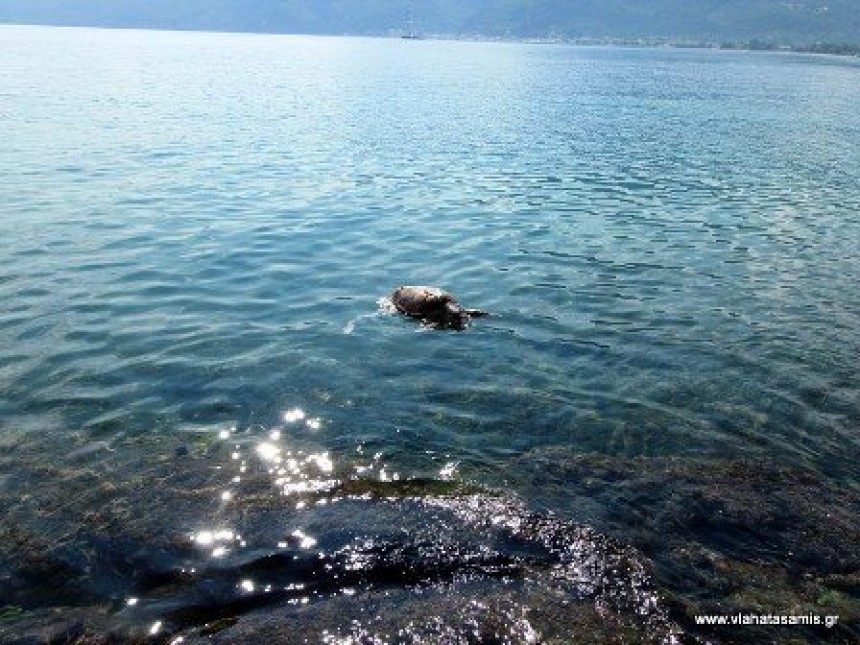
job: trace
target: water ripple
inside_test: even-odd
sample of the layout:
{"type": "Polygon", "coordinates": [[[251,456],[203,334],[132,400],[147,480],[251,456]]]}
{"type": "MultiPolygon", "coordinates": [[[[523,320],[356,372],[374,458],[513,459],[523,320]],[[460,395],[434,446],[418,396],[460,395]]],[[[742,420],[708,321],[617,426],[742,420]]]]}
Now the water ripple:
{"type": "MultiPolygon", "coordinates": [[[[89,501],[76,516],[111,525],[138,514],[157,524],[161,506],[128,507],[129,488],[115,494],[98,473],[159,492],[184,477],[226,510],[212,467],[183,471],[174,461],[218,453],[207,433],[186,432],[187,427],[230,425],[246,435],[282,424],[285,409],[314,409],[319,425],[297,425],[295,438],[336,459],[358,447],[384,456],[392,471],[435,479],[451,463],[458,477],[503,487],[524,473],[512,456],[557,448],[614,459],[765,458],[848,485],[858,479],[860,400],[855,364],[860,351],[860,176],[857,66],[809,58],[699,52],[429,42],[406,50],[396,41],[42,30],[4,27],[0,55],[6,67],[0,160],[0,447],[9,448],[3,531],[24,531],[33,553],[51,552],[61,589],[19,588],[1,604],[29,608],[68,605],[81,583],[93,608],[104,601],[79,564],[92,547],[109,567],[153,543],[130,535],[120,546],[67,535],[69,495],[89,501]],[[454,292],[463,305],[491,312],[462,332],[436,332],[378,305],[399,284],[437,284],[454,292]],[[171,471],[147,481],[153,463],[171,471]]],[[[495,561],[491,551],[463,550],[463,574],[528,566],[513,558],[495,561]]],[[[374,559],[384,578],[384,554],[404,554],[419,543],[377,543],[354,553],[374,559]]],[[[174,498],[185,526],[201,520],[201,500],[188,489],[174,498]]],[[[535,507],[574,513],[562,494],[543,497],[537,486],[527,491],[535,507]]],[[[393,526],[399,513],[427,518],[428,500],[381,511],[393,526]]],[[[568,556],[538,540],[543,576],[568,556]]],[[[236,603],[250,592],[213,570],[236,603]]],[[[462,509],[436,507],[456,527],[462,509]]],[[[417,564],[447,562],[431,548],[417,564]]],[[[552,533],[548,513],[529,522],[552,533]]],[[[498,617],[517,614],[497,596],[498,617]]],[[[15,559],[0,548],[0,569],[15,559]]],[[[340,520],[361,524],[360,510],[340,520]]]]}

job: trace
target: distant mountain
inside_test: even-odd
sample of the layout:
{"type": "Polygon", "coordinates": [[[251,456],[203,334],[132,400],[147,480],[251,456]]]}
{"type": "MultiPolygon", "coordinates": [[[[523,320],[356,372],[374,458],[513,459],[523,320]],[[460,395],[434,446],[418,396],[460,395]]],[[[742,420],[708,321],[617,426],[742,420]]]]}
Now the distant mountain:
{"type": "Polygon", "coordinates": [[[409,15],[415,27],[425,34],[519,38],[559,37],[564,38],[666,39],[711,42],[754,40],[780,44],[808,44],[818,42],[860,43],[860,0],[421,0],[153,0],[0,0],[0,22],[10,23],[289,33],[378,35],[395,33],[403,28],[409,15]]]}

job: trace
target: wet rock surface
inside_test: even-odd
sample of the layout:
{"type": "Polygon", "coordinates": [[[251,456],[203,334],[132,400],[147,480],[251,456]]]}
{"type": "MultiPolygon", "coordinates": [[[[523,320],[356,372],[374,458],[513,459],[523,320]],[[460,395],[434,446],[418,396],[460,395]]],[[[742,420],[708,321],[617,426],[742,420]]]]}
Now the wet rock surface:
{"type": "Polygon", "coordinates": [[[521,484],[557,508],[564,508],[609,535],[621,536],[653,561],[655,579],[670,605],[670,615],[689,632],[710,640],[727,642],[780,641],[793,639],[799,642],[855,642],[860,635],[860,496],[851,481],[840,486],[808,470],[777,465],[765,460],[753,460],[610,458],[595,454],[579,455],[567,450],[551,449],[530,452],[519,460],[519,472],[532,471],[521,484]],[[707,614],[808,615],[839,615],[839,621],[834,628],[794,626],[759,626],[703,627],[695,623],[695,616],[707,614]]]}
{"type": "Polygon", "coordinates": [[[613,458],[558,449],[533,450],[513,459],[504,474],[519,496],[478,485],[472,477],[391,480],[380,465],[360,476],[353,464],[315,453],[294,453],[302,477],[277,485],[268,469],[251,465],[224,499],[233,446],[199,440],[183,459],[143,437],[92,462],[80,457],[54,466],[25,450],[6,452],[15,474],[5,478],[0,496],[8,520],[0,529],[0,643],[63,641],[94,643],[165,642],[180,634],[189,642],[238,642],[270,639],[282,642],[668,642],[855,642],[860,614],[860,498],[850,484],[841,485],[806,470],[755,460],[613,458]],[[696,614],[839,615],[835,628],[754,626],[706,627],[695,623],[696,614]]]}
{"type": "MultiPolygon", "coordinates": [[[[201,527],[200,507],[212,506],[222,474],[217,469],[177,470],[170,454],[138,477],[108,484],[102,475],[87,468],[37,472],[57,479],[53,496],[45,485],[36,499],[10,515],[20,522],[4,527],[0,548],[0,605],[6,607],[0,626],[0,642],[26,642],[31,636],[82,643],[168,642],[179,635],[189,642],[254,642],[269,638],[284,642],[512,642],[570,642],[571,633],[581,642],[597,642],[623,634],[642,642],[661,642],[679,633],[650,578],[649,565],[635,550],[588,527],[532,511],[514,498],[453,481],[425,480],[382,481],[332,473],[331,479],[291,500],[272,493],[268,478],[249,475],[234,503],[218,505],[205,528],[201,527]]],[[[21,482],[36,474],[34,464],[21,463],[21,482]]]]}

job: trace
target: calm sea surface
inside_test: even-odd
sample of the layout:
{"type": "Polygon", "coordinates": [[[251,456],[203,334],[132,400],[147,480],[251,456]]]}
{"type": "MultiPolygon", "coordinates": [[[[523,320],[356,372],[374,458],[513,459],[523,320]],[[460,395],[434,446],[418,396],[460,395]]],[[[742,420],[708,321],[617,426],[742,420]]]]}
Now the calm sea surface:
{"type": "MultiPolygon", "coordinates": [[[[860,64],[856,59],[728,52],[1,27],[0,52],[0,641],[35,634],[198,639],[381,642],[552,641],[592,642],[624,634],[661,641],[687,631],[718,639],[734,633],[698,630],[691,616],[706,611],[835,614],[842,622],[828,636],[857,637],[860,519],[860,64]],[[383,298],[400,284],[437,284],[490,314],[462,332],[431,330],[389,311],[383,298]]],[[[814,630],[787,627],[749,633],[750,638],[820,637],[814,630]]]]}

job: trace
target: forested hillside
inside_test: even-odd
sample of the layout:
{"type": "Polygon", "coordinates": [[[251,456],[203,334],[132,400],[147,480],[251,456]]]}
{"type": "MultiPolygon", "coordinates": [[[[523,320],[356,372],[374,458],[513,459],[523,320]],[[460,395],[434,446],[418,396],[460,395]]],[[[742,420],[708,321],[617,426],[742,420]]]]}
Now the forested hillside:
{"type": "Polygon", "coordinates": [[[860,2],[856,0],[425,0],[209,0],[0,0],[0,22],[146,28],[334,34],[392,34],[403,29],[409,16],[419,31],[428,35],[505,37],[510,38],[655,38],[709,42],[758,40],[781,44],[808,44],[818,42],[860,43],[860,2]]]}

